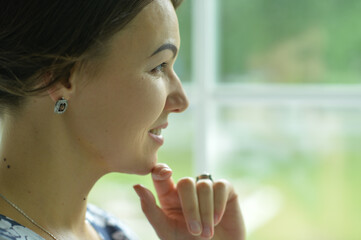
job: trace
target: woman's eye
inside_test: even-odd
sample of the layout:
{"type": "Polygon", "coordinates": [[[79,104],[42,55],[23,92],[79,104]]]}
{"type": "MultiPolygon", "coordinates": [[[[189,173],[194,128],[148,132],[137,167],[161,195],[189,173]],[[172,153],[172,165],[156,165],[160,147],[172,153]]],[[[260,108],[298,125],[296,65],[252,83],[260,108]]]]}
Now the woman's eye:
{"type": "Polygon", "coordinates": [[[163,63],[159,65],[150,71],[154,74],[161,73],[162,73],[164,72],[167,65],[167,63],[163,63]]]}

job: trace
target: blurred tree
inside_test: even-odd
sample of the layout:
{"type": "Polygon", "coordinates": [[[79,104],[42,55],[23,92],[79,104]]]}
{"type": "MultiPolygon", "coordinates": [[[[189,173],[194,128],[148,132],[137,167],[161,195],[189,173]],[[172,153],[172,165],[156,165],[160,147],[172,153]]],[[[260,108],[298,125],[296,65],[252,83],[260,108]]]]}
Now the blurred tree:
{"type": "Polygon", "coordinates": [[[336,0],[326,1],[298,0],[230,0],[221,2],[220,47],[219,45],[221,81],[256,81],[263,82],[267,81],[278,82],[354,82],[360,72],[361,34],[355,30],[361,23],[358,16],[361,9],[361,2],[350,0],[346,1],[336,0]]]}

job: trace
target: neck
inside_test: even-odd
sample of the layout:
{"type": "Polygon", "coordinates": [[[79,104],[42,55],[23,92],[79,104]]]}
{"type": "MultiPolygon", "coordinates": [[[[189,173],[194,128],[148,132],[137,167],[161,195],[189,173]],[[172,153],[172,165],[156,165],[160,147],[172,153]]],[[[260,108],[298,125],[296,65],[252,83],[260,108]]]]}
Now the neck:
{"type": "Polygon", "coordinates": [[[84,225],[88,194],[97,180],[106,173],[96,160],[76,151],[77,144],[66,137],[66,132],[56,131],[60,129],[66,129],[61,126],[47,126],[44,120],[37,119],[22,121],[21,119],[30,119],[25,117],[17,120],[5,118],[3,122],[3,134],[1,142],[0,157],[0,193],[24,211],[30,217],[39,224],[50,231],[73,231],[84,228],[84,225]]]}

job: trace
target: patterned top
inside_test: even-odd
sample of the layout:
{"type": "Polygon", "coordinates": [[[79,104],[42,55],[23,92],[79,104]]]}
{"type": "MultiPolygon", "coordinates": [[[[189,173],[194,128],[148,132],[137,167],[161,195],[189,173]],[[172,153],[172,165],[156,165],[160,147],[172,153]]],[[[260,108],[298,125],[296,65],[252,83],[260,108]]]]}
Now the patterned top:
{"type": "MultiPolygon", "coordinates": [[[[88,205],[87,210],[86,216],[86,220],[91,224],[98,233],[103,240],[137,240],[138,238],[126,227],[119,222],[116,218],[104,211],[93,205],[88,205]]],[[[45,240],[43,238],[31,230],[23,226],[11,219],[5,216],[0,214],[0,240],[45,240]]]]}

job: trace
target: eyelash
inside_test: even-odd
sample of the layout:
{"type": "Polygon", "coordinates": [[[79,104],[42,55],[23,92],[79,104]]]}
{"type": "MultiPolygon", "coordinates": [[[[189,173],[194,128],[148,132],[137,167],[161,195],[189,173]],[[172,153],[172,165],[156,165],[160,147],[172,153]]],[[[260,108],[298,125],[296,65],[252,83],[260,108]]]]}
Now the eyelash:
{"type": "Polygon", "coordinates": [[[163,63],[159,65],[153,69],[151,71],[152,74],[164,73],[165,72],[165,68],[166,68],[168,64],[164,62],[165,63],[163,63]]]}

